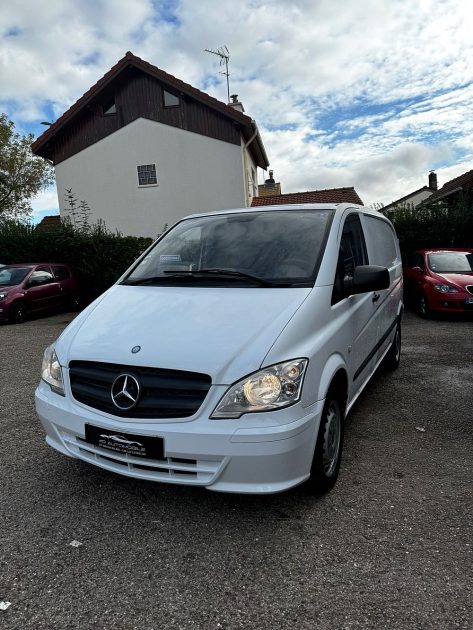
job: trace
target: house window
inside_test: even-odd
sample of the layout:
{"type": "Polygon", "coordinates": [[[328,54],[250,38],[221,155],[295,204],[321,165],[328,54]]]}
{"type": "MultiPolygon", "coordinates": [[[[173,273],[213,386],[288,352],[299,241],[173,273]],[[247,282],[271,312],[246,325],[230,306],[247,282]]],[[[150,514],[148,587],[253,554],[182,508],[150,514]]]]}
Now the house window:
{"type": "Polygon", "coordinates": [[[115,102],[112,100],[103,105],[103,115],[112,115],[117,113],[115,102]]]}
{"type": "Polygon", "coordinates": [[[165,90],[163,90],[164,102],[164,106],[167,107],[171,107],[178,106],[180,105],[180,101],[179,97],[165,90]]]}
{"type": "Polygon", "coordinates": [[[156,164],[148,164],[146,165],[141,165],[137,166],[139,186],[153,185],[157,185],[157,181],[156,164]]]}

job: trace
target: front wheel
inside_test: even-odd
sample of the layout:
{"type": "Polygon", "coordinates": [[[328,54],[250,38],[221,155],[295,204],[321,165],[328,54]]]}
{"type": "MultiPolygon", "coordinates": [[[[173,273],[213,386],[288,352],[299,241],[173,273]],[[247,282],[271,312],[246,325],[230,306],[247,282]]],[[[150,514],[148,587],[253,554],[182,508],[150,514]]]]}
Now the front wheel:
{"type": "Polygon", "coordinates": [[[76,294],[72,294],[74,295],[69,296],[68,303],[67,305],[69,310],[74,311],[80,310],[81,306],[81,299],[80,295],[76,294]]]}
{"type": "Polygon", "coordinates": [[[309,482],[309,486],[315,493],[320,494],[329,492],[334,486],[337,480],[340,467],[343,443],[343,432],[344,428],[343,413],[343,407],[337,394],[329,391],[324,406],[316,444],[309,482]]]}
{"type": "Polygon", "coordinates": [[[16,302],[11,305],[9,312],[9,319],[10,323],[16,324],[21,323],[25,321],[27,316],[27,310],[25,304],[22,302],[16,302]]]}
{"type": "Polygon", "coordinates": [[[421,317],[426,318],[426,319],[430,317],[431,312],[428,301],[427,296],[423,293],[422,293],[419,299],[419,313],[421,317]]]}
{"type": "Polygon", "coordinates": [[[400,322],[396,328],[395,336],[392,344],[389,350],[385,356],[383,363],[384,368],[390,371],[394,371],[399,367],[401,355],[401,327],[400,322]]]}

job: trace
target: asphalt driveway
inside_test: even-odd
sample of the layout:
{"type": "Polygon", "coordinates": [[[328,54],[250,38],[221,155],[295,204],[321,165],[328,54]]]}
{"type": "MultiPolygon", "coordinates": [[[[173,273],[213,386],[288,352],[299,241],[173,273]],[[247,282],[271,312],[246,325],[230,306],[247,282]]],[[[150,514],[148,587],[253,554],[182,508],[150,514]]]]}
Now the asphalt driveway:
{"type": "Polygon", "coordinates": [[[314,498],[302,487],[288,493],[267,497],[243,497],[131,480],[61,456],[47,446],[34,410],[33,392],[39,377],[42,351],[63,329],[70,316],[60,315],[0,329],[1,436],[0,447],[1,496],[0,509],[0,603],[0,627],[4,629],[62,630],[95,628],[100,630],[249,629],[452,629],[473,627],[473,489],[473,322],[469,321],[424,321],[409,313],[405,314],[402,364],[396,374],[378,374],[353,409],[347,429],[340,480],[333,492],[321,499],[314,498]]]}

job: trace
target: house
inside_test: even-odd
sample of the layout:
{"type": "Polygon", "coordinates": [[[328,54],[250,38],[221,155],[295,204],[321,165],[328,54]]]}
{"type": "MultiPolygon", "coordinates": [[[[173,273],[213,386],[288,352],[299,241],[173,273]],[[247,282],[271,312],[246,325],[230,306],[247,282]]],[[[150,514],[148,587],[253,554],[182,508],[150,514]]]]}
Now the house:
{"type": "Polygon", "coordinates": [[[128,52],[125,56],[38,138],[32,145],[32,151],[54,163],[61,216],[67,215],[64,200],[66,188],[79,200],[84,200],[92,211],[90,221],[103,220],[108,228],[129,235],[153,236],[189,213],[236,207],[248,207],[257,193],[257,168],[267,169],[269,162],[256,123],[248,116],[234,94],[231,104],[225,104],[128,52]]]}
{"type": "Polygon", "coordinates": [[[258,187],[258,196],[253,198],[251,205],[255,207],[273,205],[315,203],[341,203],[345,202],[363,205],[362,201],[353,187],[317,190],[302,192],[282,194],[280,182],[276,183],[273,177],[273,171],[269,170],[269,179],[266,179],[264,184],[258,187]]]}
{"type": "Polygon", "coordinates": [[[382,208],[382,212],[394,211],[401,208],[414,208],[424,202],[434,194],[438,188],[436,172],[432,171],[429,174],[428,185],[422,187],[387,205],[382,208]]]}
{"type": "Polygon", "coordinates": [[[37,224],[35,228],[36,232],[52,232],[56,230],[60,227],[60,215],[49,215],[42,218],[40,223],[37,224]]]}
{"type": "Polygon", "coordinates": [[[447,182],[440,188],[432,199],[436,201],[442,201],[448,204],[462,202],[468,194],[471,195],[473,191],[473,169],[447,182]]]}

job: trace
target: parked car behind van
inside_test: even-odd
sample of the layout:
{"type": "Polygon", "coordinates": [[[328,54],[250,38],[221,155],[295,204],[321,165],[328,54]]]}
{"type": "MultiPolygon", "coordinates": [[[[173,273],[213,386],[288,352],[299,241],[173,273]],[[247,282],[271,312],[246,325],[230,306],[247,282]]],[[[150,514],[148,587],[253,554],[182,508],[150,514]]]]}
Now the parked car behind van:
{"type": "Polygon", "coordinates": [[[460,249],[450,248],[434,248],[418,250],[408,257],[404,270],[406,298],[418,311],[422,317],[428,317],[433,312],[441,312],[460,313],[473,312],[473,249],[464,248],[460,249]]]}
{"type": "Polygon", "coordinates": [[[203,487],[218,491],[256,493],[280,492],[306,481],[318,492],[328,492],[336,482],[341,460],[345,417],[381,362],[393,370],[399,365],[401,347],[402,273],[398,242],[392,225],[382,214],[360,206],[339,204],[264,207],[193,215],[176,224],[144,253],[119,281],[79,315],[45,353],[41,381],[36,392],[36,408],[46,431],[46,441],[61,453],[131,477],[203,487]]]}
{"type": "Polygon", "coordinates": [[[12,323],[19,323],[24,321],[28,316],[53,309],[65,307],[75,308],[79,302],[79,293],[77,281],[67,264],[49,263],[32,264],[24,263],[25,264],[7,265],[0,269],[0,321],[8,321],[12,323]]]}

